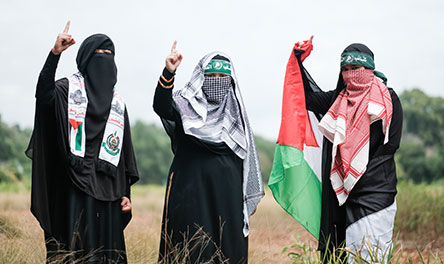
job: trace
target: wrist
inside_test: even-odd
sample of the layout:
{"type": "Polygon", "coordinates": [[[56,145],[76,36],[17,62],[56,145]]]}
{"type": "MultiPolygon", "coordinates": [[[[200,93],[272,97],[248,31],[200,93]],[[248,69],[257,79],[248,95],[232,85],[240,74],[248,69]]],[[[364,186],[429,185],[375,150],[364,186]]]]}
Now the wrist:
{"type": "Polygon", "coordinates": [[[174,75],[176,69],[171,68],[166,65],[165,68],[170,74],[174,75]]]}
{"type": "Polygon", "coordinates": [[[166,67],[165,67],[162,73],[162,74],[168,81],[172,81],[171,80],[175,75],[175,71],[172,71],[166,67]]]}
{"type": "Polygon", "coordinates": [[[61,51],[58,51],[54,48],[52,48],[51,51],[54,55],[60,55],[61,53],[61,51]]]}

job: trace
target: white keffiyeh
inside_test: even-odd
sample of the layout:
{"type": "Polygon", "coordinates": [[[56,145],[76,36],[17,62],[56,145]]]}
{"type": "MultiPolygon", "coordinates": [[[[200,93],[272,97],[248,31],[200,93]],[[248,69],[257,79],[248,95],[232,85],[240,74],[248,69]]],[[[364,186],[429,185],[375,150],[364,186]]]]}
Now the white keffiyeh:
{"type": "Polygon", "coordinates": [[[249,217],[253,212],[264,195],[262,180],[259,162],[253,134],[248,119],[233,66],[232,65],[231,77],[234,82],[234,89],[230,89],[223,99],[217,103],[208,101],[202,89],[205,80],[204,69],[215,55],[221,55],[231,60],[226,54],[219,52],[213,52],[202,58],[194,70],[190,81],[186,84],[184,88],[175,92],[173,98],[181,117],[185,133],[206,141],[217,143],[223,142],[238,156],[243,160],[243,193],[244,235],[248,237],[249,231],[249,217]]]}

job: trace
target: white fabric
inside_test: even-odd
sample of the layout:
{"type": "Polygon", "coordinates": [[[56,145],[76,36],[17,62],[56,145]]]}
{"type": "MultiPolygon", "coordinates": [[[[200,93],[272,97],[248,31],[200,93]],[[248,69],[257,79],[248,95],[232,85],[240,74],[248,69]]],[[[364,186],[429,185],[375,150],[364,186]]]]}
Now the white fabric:
{"type": "MultiPolygon", "coordinates": [[[[346,247],[359,256],[370,263],[375,263],[371,260],[371,256],[377,257],[379,263],[383,263],[385,260],[391,248],[394,223],[397,208],[396,201],[393,204],[386,208],[364,217],[347,227],[346,232],[346,247]]],[[[355,263],[353,256],[349,256],[349,263],[355,263]]]]}
{"type": "Polygon", "coordinates": [[[84,123],[86,115],[88,100],[85,89],[85,85],[83,77],[80,73],[77,73],[68,78],[69,82],[68,99],[68,117],[70,133],[70,139],[69,137],[70,147],[71,153],[75,155],[83,158],[85,154],[85,144],[86,140],[85,127],[84,123]],[[76,140],[78,134],[81,138],[80,150],[76,145],[76,140]]]}
{"type": "Polygon", "coordinates": [[[318,126],[319,122],[314,113],[310,111],[308,111],[309,118],[312,129],[319,147],[314,147],[308,146],[304,144],[304,149],[303,151],[305,160],[317,177],[320,183],[322,181],[322,159],[319,157],[322,157],[322,152],[323,136],[321,132],[319,131],[318,126]]]}
{"type": "MultiPolygon", "coordinates": [[[[85,127],[85,121],[88,102],[84,79],[80,72],[74,74],[68,78],[69,82],[68,99],[68,123],[70,131],[70,136],[69,140],[71,153],[76,156],[83,158],[85,154],[85,144],[86,140],[85,127]],[[81,143],[80,145],[76,142],[77,136],[81,137],[81,143]]],[[[100,148],[99,159],[106,161],[117,167],[120,159],[121,149],[124,133],[124,109],[125,104],[123,98],[115,91],[113,97],[111,104],[111,108],[105,128],[104,134],[100,148]]]]}

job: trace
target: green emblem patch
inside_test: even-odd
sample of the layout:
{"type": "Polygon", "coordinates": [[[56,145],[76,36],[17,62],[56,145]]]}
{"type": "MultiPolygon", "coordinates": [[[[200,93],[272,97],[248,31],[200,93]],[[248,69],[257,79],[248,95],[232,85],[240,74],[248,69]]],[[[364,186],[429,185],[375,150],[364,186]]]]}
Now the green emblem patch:
{"type": "Polygon", "coordinates": [[[117,135],[117,131],[113,133],[112,133],[107,137],[106,142],[103,142],[102,145],[107,152],[108,153],[113,156],[117,155],[120,151],[119,144],[120,146],[120,139],[117,135]]]}

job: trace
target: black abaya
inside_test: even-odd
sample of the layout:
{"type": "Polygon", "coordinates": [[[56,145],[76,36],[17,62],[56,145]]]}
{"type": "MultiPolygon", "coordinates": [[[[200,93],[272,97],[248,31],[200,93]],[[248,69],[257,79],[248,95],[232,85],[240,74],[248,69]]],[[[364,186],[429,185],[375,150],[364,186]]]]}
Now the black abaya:
{"type": "MultiPolygon", "coordinates": [[[[159,257],[159,261],[165,263],[173,263],[176,258],[182,259],[187,263],[199,263],[209,261],[220,263],[226,260],[230,263],[247,263],[248,249],[248,239],[243,234],[243,198],[242,185],[243,161],[224,143],[216,143],[207,142],[185,134],[181,122],[180,116],[174,108],[172,98],[172,89],[165,89],[158,84],[154,100],[154,110],[161,117],[167,132],[171,138],[175,156],[169,172],[162,225],[162,232],[159,257]]],[[[173,76],[166,69],[163,74],[168,80],[173,76]]]]}
{"type": "Polygon", "coordinates": [[[64,78],[54,82],[55,73],[59,57],[51,52],[40,74],[36,94],[36,111],[33,135],[26,154],[33,159],[31,209],[44,231],[47,242],[47,255],[48,261],[69,262],[73,260],[94,263],[126,263],[124,235],[123,231],[131,217],[131,213],[122,213],[120,203],[123,196],[130,197],[130,186],[138,180],[138,175],[134,153],[131,140],[130,125],[126,111],[123,143],[119,164],[114,175],[109,175],[97,170],[97,158],[105,126],[99,127],[92,120],[90,130],[96,130],[95,136],[87,135],[86,152],[81,169],[72,167],[71,154],[69,150],[68,101],[68,80],[64,78]]]}

